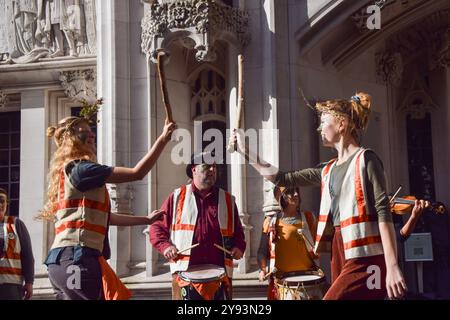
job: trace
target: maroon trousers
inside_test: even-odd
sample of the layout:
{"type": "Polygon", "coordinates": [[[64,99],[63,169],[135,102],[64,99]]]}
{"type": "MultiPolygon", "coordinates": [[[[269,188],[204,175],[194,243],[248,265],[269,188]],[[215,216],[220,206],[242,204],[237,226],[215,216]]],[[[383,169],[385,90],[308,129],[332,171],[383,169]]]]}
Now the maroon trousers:
{"type": "Polygon", "coordinates": [[[332,243],[332,256],[331,261],[332,283],[323,300],[381,300],[385,298],[387,293],[386,288],[386,268],[384,255],[380,255],[353,259],[345,260],[343,242],[340,227],[335,227],[335,231],[332,243]],[[376,279],[377,275],[380,278],[376,279]]]}

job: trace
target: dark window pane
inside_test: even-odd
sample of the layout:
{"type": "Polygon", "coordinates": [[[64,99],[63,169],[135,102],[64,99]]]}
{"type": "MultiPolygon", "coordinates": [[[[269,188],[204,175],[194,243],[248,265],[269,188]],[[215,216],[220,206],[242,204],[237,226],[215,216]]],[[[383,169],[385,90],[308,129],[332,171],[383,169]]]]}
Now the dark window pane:
{"type": "Polygon", "coordinates": [[[225,88],[225,81],[223,77],[221,77],[218,73],[217,75],[217,79],[218,77],[217,82],[218,82],[217,85],[220,90],[224,90],[225,88]]]}
{"type": "Polygon", "coordinates": [[[9,120],[7,116],[5,115],[1,115],[0,118],[0,133],[5,133],[9,132],[9,120]]]}
{"type": "Polygon", "coordinates": [[[10,189],[10,195],[11,199],[18,199],[19,197],[20,187],[19,183],[12,183],[10,189]]]}
{"type": "Polygon", "coordinates": [[[0,188],[1,188],[7,191],[9,190],[8,185],[9,184],[0,184],[0,188]]]}
{"type": "Polygon", "coordinates": [[[20,148],[20,133],[15,133],[11,135],[11,148],[20,148]]]}
{"type": "Polygon", "coordinates": [[[15,182],[20,180],[20,167],[16,166],[15,167],[11,167],[11,176],[10,180],[15,182]]]}
{"type": "Polygon", "coordinates": [[[9,148],[9,134],[0,134],[0,149],[5,149],[9,148]]]}
{"type": "Polygon", "coordinates": [[[226,113],[226,105],[225,100],[222,100],[221,105],[221,114],[225,115],[226,113]]]}
{"type": "Polygon", "coordinates": [[[224,4],[232,7],[233,5],[233,0],[222,0],[224,4]]]}
{"type": "Polygon", "coordinates": [[[211,100],[208,105],[208,113],[214,113],[214,110],[213,103],[211,100]]]}
{"type": "Polygon", "coordinates": [[[0,168],[0,182],[8,182],[9,180],[9,168],[5,167],[7,168],[0,168]]]}
{"type": "Polygon", "coordinates": [[[20,150],[11,150],[11,165],[20,165],[20,150]]]}
{"type": "Polygon", "coordinates": [[[19,200],[12,200],[10,203],[9,214],[13,216],[18,216],[19,212],[19,200]]]}
{"type": "Polygon", "coordinates": [[[209,71],[208,74],[207,90],[210,91],[211,91],[211,90],[213,86],[213,78],[214,74],[213,71],[209,71]]]}
{"type": "Polygon", "coordinates": [[[196,111],[195,115],[196,117],[201,115],[202,111],[201,113],[201,106],[200,102],[197,102],[196,107],[196,111]]]}
{"type": "Polygon", "coordinates": [[[21,122],[20,112],[16,112],[11,118],[11,131],[18,132],[20,132],[20,120],[21,122]]]}
{"type": "Polygon", "coordinates": [[[3,150],[1,151],[0,152],[0,166],[8,166],[9,164],[9,152],[7,150],[3,150]]]}
{"type": "Polygon", "coordinates": [[[200,91],[201,87],[201,77],[199,76],[196,81],[195,84],[195,93],[198,93],[200,91]]]}

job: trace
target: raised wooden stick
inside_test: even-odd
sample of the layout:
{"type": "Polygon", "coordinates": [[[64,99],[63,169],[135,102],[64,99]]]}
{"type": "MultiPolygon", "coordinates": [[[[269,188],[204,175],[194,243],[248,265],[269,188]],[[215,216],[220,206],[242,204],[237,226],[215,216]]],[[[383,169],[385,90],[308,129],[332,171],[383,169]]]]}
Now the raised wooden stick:
{"type": "Polygon", "coordinates": [[[164,69],[164,62],[166,55],[164,52],[158,52],[157,61],[158,75],[159,75],[161,91],[162,99],[165,108],[166,114],[166,118],[169,122],[173,122],[172,112],[169,100],[168,91],[167,91],[165,74],[164,69]]]}
{"type": "Polygon", "coordinates": [[[184,252],[194,248],[200,245],[199,244],[198,242],[197,244],[195,244],[189,247],[182,250],[177,251],[177,254],[180,254],[184,252]]]}
{"type": "MultiPolygon", "coordinates": [[[[238,93],[237,110],[235,126],[235,129],[240,129],[241,127],[242,115],[244,106],[244,58],[242,54],[241,53],[238,57],[238,93]]],[[[237,149],[237,141],[233,141],[227,146],[227,150],[231,153],[235,152],[237,149]]]]}
{"type": "Polygon", "coordinates": [[[275,266],[272,270],[263,277],[263,280],[265,280],[271,275],[277,272],[278,271],[276,267],[275,266]]]}
{"type": "Polygon", "coordinates": [[[215,247],[232,256],[232,252],[217,244],[214,244],[215,247]]]}

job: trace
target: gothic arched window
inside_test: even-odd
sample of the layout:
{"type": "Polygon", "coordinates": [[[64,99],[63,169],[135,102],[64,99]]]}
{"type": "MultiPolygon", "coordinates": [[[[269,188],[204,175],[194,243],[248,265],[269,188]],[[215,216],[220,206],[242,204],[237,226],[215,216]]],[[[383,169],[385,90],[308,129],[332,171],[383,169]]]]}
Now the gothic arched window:
{"type": "MultiPolygon", "coordinates": [[[[226,156],[226,112],[227,108],[226,95],[226,84],[224,76],[211,68],[206,68],[201,70],[191,82],[192,97],[191,100],[191,119],[197,121],[202,121],[201,134],[203,138],[206,131],[210,129],[214,129],[219,130],[222,136],[222,150],[216,150],[216,152],[221,152],[222,155],[226,156]]],[[[226,159],[223,159],[223,163],[218,165],[218,179],[216,185],[226,190],[228,185],[228,171],[226,163],[226,159]]],[[[202,152],[212,141],[202,141],[202,152]]]]}
{"type": "Polygon", "coordinates": [[[217,115],[219,120],[226,121],[226,103],[225,80],[223,76],[214,70],[210,69],[205,69],[200,71],[197,77],[191,86],[192,90],[191,109],[191,115],[193,120],[204,115],[217,115]]]}

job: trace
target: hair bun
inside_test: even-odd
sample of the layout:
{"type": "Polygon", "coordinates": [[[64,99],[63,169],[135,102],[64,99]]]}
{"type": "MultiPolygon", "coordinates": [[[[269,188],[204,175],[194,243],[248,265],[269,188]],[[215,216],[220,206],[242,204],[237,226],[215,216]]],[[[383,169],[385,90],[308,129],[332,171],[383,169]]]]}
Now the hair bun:
{"type": "Polygon", "coordinates": [[[50,138],[54,136],[57,129],[56,127],[52,126],[51,126],[47,128],[47,138],[48,136],[50,138]]]}
{"type": "Polygon", "coordinates": [[[355,97],[359,98],[359,103],[364,109],[369,110],[370,110],[372,97],[368,94],[363,92],[360,92],[355,94],[355,97]]]}

